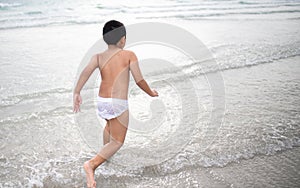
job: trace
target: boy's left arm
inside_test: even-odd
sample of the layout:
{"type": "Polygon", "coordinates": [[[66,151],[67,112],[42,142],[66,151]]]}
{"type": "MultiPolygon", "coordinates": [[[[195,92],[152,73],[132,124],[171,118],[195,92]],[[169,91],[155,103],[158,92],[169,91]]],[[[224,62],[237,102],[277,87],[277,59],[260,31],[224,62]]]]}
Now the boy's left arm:
{"type": "Polygon", "coordinates": [[[76,85],[75,90],[74,88],[73,99],[73,111],[76,112],[80,111],[80,104],[82,103],[82,99],[80,95],[80,92],[84,85],[87,81],[96,68],[98,68],[98,66],[97,55],[94,55],[91,59],[90,63],[87,65],[81,73],[76,85]]]}

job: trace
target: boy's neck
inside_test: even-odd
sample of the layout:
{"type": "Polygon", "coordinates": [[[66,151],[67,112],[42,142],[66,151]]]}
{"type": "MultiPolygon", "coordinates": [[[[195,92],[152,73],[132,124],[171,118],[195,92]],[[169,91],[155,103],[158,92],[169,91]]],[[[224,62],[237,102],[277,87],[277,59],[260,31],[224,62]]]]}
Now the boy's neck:
{"type": "Polygon", "coordinates": [[[108,49],[111,50],[117,49],[121,49],[119,46],[115,45],[108,45],[108,49]]]}

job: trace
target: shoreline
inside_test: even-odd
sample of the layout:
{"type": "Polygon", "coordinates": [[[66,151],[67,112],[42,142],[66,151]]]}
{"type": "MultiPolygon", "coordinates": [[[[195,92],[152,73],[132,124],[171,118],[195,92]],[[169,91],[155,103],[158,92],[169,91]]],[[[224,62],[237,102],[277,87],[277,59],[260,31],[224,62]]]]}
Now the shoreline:
{"type": "Polygon", "coordinates": [[[263,187],[261,186],[270,187],[295,187],[300,184],[299,174],[300,168],[299,166],[292,170],[289,177],[287,177],[285,171],[290,169],[285,169],[290,163],[290,157],[298,160],[293,162],[295,165],[300,164],[300,153],[300,147],[292,147],[294,148],[279,152],[274,155],[256,155],[252,158],[248,159],[243,159],[238,162],[233,162],[223,167],[192,167],[186,168],[175,173],[172,173],[162,177],[160,176],[143,176],[139,178],[137,177],[129,178],[131,177],[115,177],[117,176],[106,177],[102,175],[96,175],[97,185],[101,185],[101,187],[109,187],[113,186],[120,187],[127,187],[131,188],[147,186],[156,187],[172,187],[172,185],[176,185],[180,187],[218,187],[222,188],[229,187],[263,187]],[[180,182],[176,179],[178,178],[182,179],[184,176],[187,180],[184,182],[180,182]],[[278,166],[274,165],[278,162],[278,166]],[[297,181],[292,181],[298,179],[297,181]],[[263,172],[265,173],[258,173],[263,172]]]}

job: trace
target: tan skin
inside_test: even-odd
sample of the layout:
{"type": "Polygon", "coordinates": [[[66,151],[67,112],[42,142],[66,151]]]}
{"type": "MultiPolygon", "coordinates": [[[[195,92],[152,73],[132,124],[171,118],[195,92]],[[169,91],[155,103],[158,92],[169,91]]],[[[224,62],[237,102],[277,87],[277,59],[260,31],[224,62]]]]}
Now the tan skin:
{"type": "MultiPolygon", "coordinates": [[[[80,106],[82,103],[82,97],[80,96],[80,92],[94,70],[98,68],[101,74],[102,79],[98,94],[100,97],[111,98],[127,99],[129,80],[129,71],[133,76],[136,83],[145,93],[152,97],[157,97],[158,95],[157,91],[150,89],[147,83],[144,79],[139,68],[138,61],[134,53],[127,50],[123,50],[127,39],[123,36],[116,45],[108,45],[107,50],[97,55],[93,56],[89,64],[84,69],[81,74],[74,91],[73,98],[73,111],[76,113],[80,111],[80,106]]],[[[86,173],[88,187],[96,187],[96,182],[94,179],[94,170],[119,150],[119,148],[123,145],[126,136],[129,119],[129,112],[127,110],[118,117],[108,120],[103,133],[103,147],[97,155],[84,163],[84,169],[86,173]]]]}

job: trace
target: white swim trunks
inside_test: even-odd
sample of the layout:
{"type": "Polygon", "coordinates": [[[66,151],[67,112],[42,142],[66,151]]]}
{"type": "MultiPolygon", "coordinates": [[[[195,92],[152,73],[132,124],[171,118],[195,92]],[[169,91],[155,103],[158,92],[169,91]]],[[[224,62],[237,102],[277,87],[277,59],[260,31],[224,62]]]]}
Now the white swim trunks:
{"type": "Polygon", "coordinates": [[[119,116],[128,109],[128,100],[115,98],[105,98],[98,96],[97,101],[97,111],[99,116],[104,119],[109,120],[115,118],[119,116]]]}

